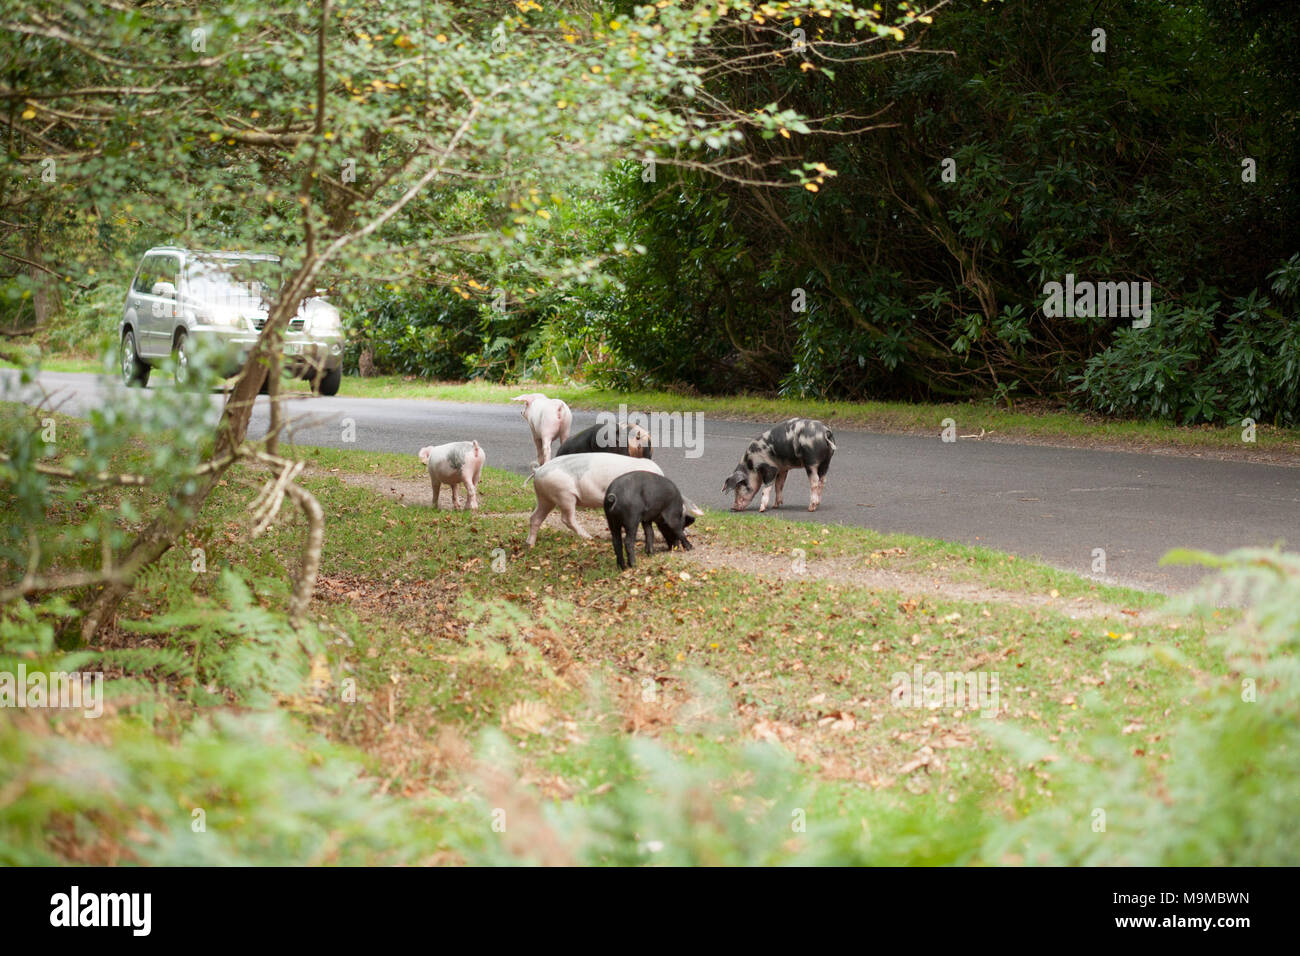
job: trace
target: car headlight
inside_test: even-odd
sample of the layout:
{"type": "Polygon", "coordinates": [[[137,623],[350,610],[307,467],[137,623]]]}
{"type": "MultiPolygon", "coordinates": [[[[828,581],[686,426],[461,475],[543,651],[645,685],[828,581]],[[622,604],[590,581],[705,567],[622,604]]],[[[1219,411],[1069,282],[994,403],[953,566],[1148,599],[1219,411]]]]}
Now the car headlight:
{"type": "Polygon", "coordinates": [[[211,305],[195,310],[195,318],[198,323],[226,327],[237,327],[242,325],[242,318],[237,309],[229,309],[211,306],[211,305]]]}

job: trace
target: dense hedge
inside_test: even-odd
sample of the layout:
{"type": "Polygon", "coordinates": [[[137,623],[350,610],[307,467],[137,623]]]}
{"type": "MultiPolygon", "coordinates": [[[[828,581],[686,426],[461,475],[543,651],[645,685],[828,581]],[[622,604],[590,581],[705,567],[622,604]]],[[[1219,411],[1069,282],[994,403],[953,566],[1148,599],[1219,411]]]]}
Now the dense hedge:
{"type": "MultiPolygon", "coordinates": [[[[880,115],[897,126],[840,136],[791,136],[753,145],[774,158],[792,153],[839,171],[816,193],[717,182],[662,166],[653,184],[628,171],[614,188],[634,238],[649,248],[622,269],[625,294],[599,302],[597,328],[616,348],[626,378],[662,383],[685,382],[710,391],[752,390],[843,397],[1071,396],[1080,404],[1113,413],[1215,422],[1249,415],[1263,421],[1297,422],[1295,266],[1277,271],[1300,247],[1300,182],[1292,67],[1281,38],[1300,34],[1300,7],[1268,8],[1252,3],[1210,2],[1185,6],[1134,0],[1094,4],[958,3],[941,11],[924,45],[957,54],[917,56],[839,67],[833,80],[788,56],[765,89],[718,87],[714,93],[756,108],[774,99],[813,115],[880,115]],[[1116,318],[1049,318],[1043,315],[1044,285],[1071,273],[1094,281],[1151,282],[1155,316],[1146,330],[1116,318]],[[1091,49],[1096,28],[1106,30],[1106,52],[1091,49]],[[1245,158],[1254,159],[1256,182],[1242,181],[1245,158]],[[807,297],[805,312],[792,309],[798,289],[807,297]],[[956,178],[945,182],[946,158],[956,178]]],[[[863,122],[844,120],[830,127],[844,133],[863,122]]]]}

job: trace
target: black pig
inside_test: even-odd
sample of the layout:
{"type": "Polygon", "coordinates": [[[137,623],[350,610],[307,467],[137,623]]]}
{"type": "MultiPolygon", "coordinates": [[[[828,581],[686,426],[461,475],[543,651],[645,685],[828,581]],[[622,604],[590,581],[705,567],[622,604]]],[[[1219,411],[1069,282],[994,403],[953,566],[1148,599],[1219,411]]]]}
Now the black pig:
{"type": "Polygon", "coordinates": [[[622,429],[613,423],[606,425],[596,425],[582,431],[563,442],[555,453],[555,457],[574,454],[603,452],[627,455],[631,457],[651,459],[653,451],[649,433],[638,425],[629,423],[622,429]]]}
{"type": "Polygon", "coordinates": [[[695,516],[702,513],[696,506],[684,500],[675,484],[662,476],[649,472],[635,472],[620,476],[609,484],[604,501],[604,509],[613,542],[614,551],[620,570],[635,566],[635,544],[638,526],[645,528],[646,554],[653,554],[653,525],[657,525],[670,550],[679,543],[685,551],[693,547],[686,537],[685,528],[694,522],[695,516]]]}

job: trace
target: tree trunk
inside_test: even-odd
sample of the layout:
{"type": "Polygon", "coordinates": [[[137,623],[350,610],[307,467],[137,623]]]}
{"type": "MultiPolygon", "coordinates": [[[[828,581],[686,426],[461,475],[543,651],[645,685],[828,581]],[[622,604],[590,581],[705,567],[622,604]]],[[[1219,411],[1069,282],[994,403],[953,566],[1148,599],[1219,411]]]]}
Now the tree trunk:
{"type": "MultiPolygon", "coordinates": [[[[44,327],[50,319],[62,314],[62,292],[57,277],[35,266],[28,266],[28,273],[34,286],[32,299],[35,327],[44,327]]],[[[34,226],[28,234],[26,256],[31,262],[43,264],[43,241],[38,224],[34,226]]]]}
{"type": "MultiPolygon", "coordinates": [[[[218,427],[213,459],[219,459],[238,450],[246,438],[253,405],[265,378],[272,368],[278,369],[284,331],[301,302],[303,289],[309,286],[319,268],[319,261],[314,259],[303,263],[286,284],[228,397],[218,427]]],[[[182,499],[178,506],[157,516],[134,541],[121,564],[132,570],[121,582],[106,586],[88,599],[80,631],[81,641],[89,642],[114,620],[121,602],[132,589],[139,573],[157,561],[189,530],[224,470],[207,474],[194,492],[182,499]]],[[[280,397],[276,388],[273,399],[278,402],[280,397]]],[[[280,412],[273,417],[277,421],[283,420],[280,412]]]]}

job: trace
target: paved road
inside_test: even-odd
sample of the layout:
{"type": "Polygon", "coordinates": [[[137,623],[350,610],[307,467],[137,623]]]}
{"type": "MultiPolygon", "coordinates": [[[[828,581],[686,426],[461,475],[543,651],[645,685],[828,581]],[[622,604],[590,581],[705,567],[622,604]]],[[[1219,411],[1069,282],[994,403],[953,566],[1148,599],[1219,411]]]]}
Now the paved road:
{"type": "MultiPolygon", "coordinates": [[[[800,474],[790,474],[784,510],[759,516],[751,505],[752,520],[771,522],[776,534],[782,520],[852,525],[987,546],[1090,575],[1094,548],[1106,550],[1106,580],[1156,590],[1182,590],[1202,573],[1197,569],[1158,567],[1159,557],[1172,547],[1185,546],[1221,551],[1247,545],[1300,544],[1300,467],[965,440],[946,444],[934,438],[882,434],[835,428],[838,450],[829,474],[825,499],[816,515],[807,514],[807,480],[800,474]]],[[[412,476],[421,474],[413,453],[423,445],[474,437],[486,448],[489,464],[525,475],[536,453],[517,407],[413,400],[352,398],[341,396],[307,399],[290,404],[293,440],[304,445],[412,453],[412,476]],[[344,418],[355,424],[355,443],[344,443],[344,418]]],[[[700,458],[688,458],[682,448],[656,448],[655,459],[688,496],[705,507],[725,507],[720,484],[763,425],[704,419],[700,458]]],[[[44,373],[40,381],[66,414],[81,415],[93,405],[112,401],[118,385],[104,385],[91,375],[44,373]]],[[[259,399],[250,435],[264,434],[268,419],[266,399],[259,399]]],[[[595,413],[576,412],[574,430],[596,423],[595,413]]],[[[212,395],[214,421],[221,396],[212,395]]],[[[15,372],[4,372],[0,381],[14,381],[15,372]]]]}

